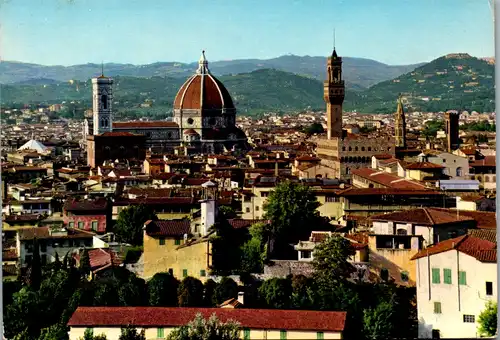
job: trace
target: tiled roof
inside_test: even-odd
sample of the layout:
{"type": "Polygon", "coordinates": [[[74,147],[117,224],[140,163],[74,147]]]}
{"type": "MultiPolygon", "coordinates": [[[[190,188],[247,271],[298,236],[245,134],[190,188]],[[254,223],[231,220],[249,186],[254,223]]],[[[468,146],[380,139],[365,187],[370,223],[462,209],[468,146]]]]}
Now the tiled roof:
{"type": "Polygon", "coordinates": [[[257,223],[261,223],[268,224],[271,222],[269,220],[259,219],[229,219],[228,221],[231,226],[235,229],[248,228],[257,223]]]}
{"type": "Polygon", "coordinates": [[[496,243],[496,236],[497,234],[496,229],[470,229],[469,231],[468,229],[468,234],[474,237],[482,239],[489,241],[493,243],[496,243]]]}
{"type": "Polygon", "coordinates": [[[64,210],[67,211],[104,211],[109,207],[109,203],[107,199],[103,198],[99,198],[95,200],[78,200],[73,198],[67,200],[64,205],[64,210]]]}
{"type": "MultiPolygon", "coordinates": [[[[477,223],[477,228],[484,229],[496,229],[496,213],[494,212],[476,211],[460,210],[458,215],[468,217],[474,219],[477,223]]],[[[455,209],[433,208],[436,210],[446,210],[453,213],[457,213],[455,209]]]]}
{"type": "Polygon", "coordinates": [[[465,235],[455,238],[449,239],[420,251],[411,258],[414,260],[452,250],[457,250],[463,253],[476,258],[479,262],[496,262],[496,243],[491,242],[471,235],[465,235]]]}
{"type": "Polygon", "coordinates": [[[389,154],[380,154],[372,156],[374,157],[378,160],[386,159],[390,159],[394,157],[393,156],[389,154]]]}
{"type": "Polygon", "coordinates": [[[107,267],[111,265],[118,266],[123,262],[121,260],[114,251],[110,249],[105,249],[99,248],[95,249],[89,250],[89,254],[90,264],[92,271],[98,270],[104,267],[107,267]]]}
{"type": "Polygon", "coordinates": [[[431,225],[429,226],[468,221],[473,221],[474,219],[470,217],[458,214],[455,212],[447,209],[425,208],[418,208],[416,209],[406,210],[385,214],[372,216],[370,220],[377,221],[388,221],[408,223],[417,223],[423,225],[431,225]]]}
{"type": "Polygon", "coordinates": [[[388,188],[400,189],[413,190],[424,190],[425,186],[415,181],[405,179],[396,175],[382,171],[378,171],[373,169],[367,168],[362,168],[358,169],[352,170],[352,175],[361,177],[368,180],[382,185],[388,188]]]}
{"type": "Polygon", "coordinates": [[[466,155],[475,155],[476,151],[476,148],[460,148],[460,151],[466,155]]]}
{"type": "Polygon", "coordinates": [[[232,298],[223,302],[218,306],[221,307],[221,308],[225,306],[231,306],[234,308],[239,308],[243,306],[244,305],[237,300],[238,299],[232,298]]]}
{"type": "Polygon", "coordinates": [[[320,243],[326,240],[327,239],[331,236],[331,232],[319,231],[312,231],[309,239],[311,242],[320,243]]]}
{"type": "Polygon", "coordinates": [[[411,163],[405,166],[406,169],[411,170],[420,170],[439,169],[444,169],[444,167],[440,165],[434,163],[428,162],[418,162],[414,163],[411,163]]]}
{"type": "Polygon", "coordinates": [[[104,133],[103,133],[99,136],[110,137],[128,137],[141,136],[139,135],[133,134],[129,132],[106,132],[104,133]]]}
{"type": "Polygon", "coordinates": [[[136,195],[137,196],[142,196],[152,198],[154,198],[171,197],[172,193],[172,189],[170,188],[145,188],[133,187],[128,190],[128,194],[136,195]]]}
{"type": "Polygon", "coordinates": [[[485,156],[484,159],[474,161],[469,163],[469,166],[474,167],[496,167],[496,157],[494,156],[485,156]]]}
{"type": "Polygon", "coordinates": [[[321,160],[321,159],[316,157],[304,155],[304,156],[297,157],[295,160],[299,161],[303,161],[316,162],[321,160]]]}
{"type": "Polygon", "coordinates": [[[410,190],[387,188],[352,188],[352,187],[340,192],[339,191],[339,196],[345,196],[343,197],[354,196],[370,196],[393,195],[400,195],[423,196],[438,196],[443,194],[439,191],[425,190],[410,190]]]}
{"type": "Polygon", "coordinates": [[[113,128],[120,129],[128,129],[149,128],[177,128],[178,124],[174,122],[164,121],[150,121],[146,122],[142,121],[132,121],[128,122],[114,122],[113,124],[113,128]]]}
{"type": "Polygon", "coordinates": [[[214,313],[223,323],[232,320],[240,323],[241,327],[251,329],[321,331],[340,332],[344,330],[347,312],[293,310],[228,308],[230,309],[216,308],[148,307],[78,307],[68,322],[68,326],[92,327],[107,326],[119,327],[129,325],[137,327],[151,327],[158,326],[177,327],[185,325],[195,318],[198,313],[207,319],[214,313]]]}
{"type": "Polygon", "coordinates": [[[170,204],[170,205],[174,204],[179,205],[188,205],[196,203],[194,197],[163,197],[161,198],[150,198],[128,199],[118,199],[114,202],[114,206],[120,206],[137,205],[141,204],[150,205],[160,205],[164,204],[166,205],[170,204]]]}
{"type": "Polygon", "coordinates": [[[179,219],[177,220],[166,220],[148,221],[145,223],[146,233],[151,236],[163,236],[170,237],[175,236],[179,237],[190,233],[190,221],[186,219],[179,219]]]}
{"type": "Polygon", "coordinates": [[[43,215],[37,214],[25,214],[19,215],[15,214],[17,215],[7,215],[3,217],[5,223],[11,224],[9,223],[24,222],[34,222],[44,219],[43,215]]]}
{"type": "Polygon", "coordinates": [[[42,239],[64,239],[69,238],[76,239],[74,238],[87,239],[91,239],[95,234],[91,232],[77,229],[75,228],[66,228],[67,232],[67,235],[59,234],[55,233],[51,235],[50,231],[50,227],[35,227],[27,229],[22,229],[18,231],[19,238],[22,240],[31,240],[35,238],[42,239]]]}

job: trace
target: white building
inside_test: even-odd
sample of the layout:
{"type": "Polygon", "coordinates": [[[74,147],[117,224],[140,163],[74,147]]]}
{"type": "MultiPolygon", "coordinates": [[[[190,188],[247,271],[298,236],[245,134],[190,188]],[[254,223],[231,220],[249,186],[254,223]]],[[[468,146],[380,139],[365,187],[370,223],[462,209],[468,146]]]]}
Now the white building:
{"type": "Polygon", "coordinates": [[[419,324],[418,328],[419,338],[439,337],[444,338],[472,338],[479,337],[478,330],[478,316],[485,308],[486,302],[490,300],[497,301],[497,275],[495,231],[474,231],[470,234],[447,240],[421,251],[412,258],[416,263],[417,277],[417,304],[419,324]]]}

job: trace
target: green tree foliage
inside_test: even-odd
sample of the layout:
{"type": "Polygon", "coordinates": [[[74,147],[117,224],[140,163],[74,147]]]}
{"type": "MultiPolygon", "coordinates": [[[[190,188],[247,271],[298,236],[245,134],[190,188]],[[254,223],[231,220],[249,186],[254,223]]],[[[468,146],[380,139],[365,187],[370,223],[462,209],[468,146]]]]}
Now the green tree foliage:
{"type": "Polygon", "coordinates": [[[217,285],[215,289],[214,295],[215,301],[218,305],[225,301],[232,298],[237,298],[238,294],[238,286],[236,282],[232,279],[228,277],[223,277],[217,285]]]}
{"type": "Polygon", "coordinates": [[[39,302],[38,294],[27,287],[24,287],[18,292],[14,294],[13,303],[6,307],[4,313],[4,327],[5,337],[9,339],[13,338],[17,335],[22,333],[29,337],[33,337],[37,336],[40,329],[44,327],[44,318],[39,317],[44,315],[43,309],[39,302]]]}
{"type": "Polygon", "coordinates": [[[213,280],[212,279],[208,279],[204,284],[204,301],[203,306],[206,307],[215,307],[217,303],[215,297],[215,292],[217,287],[217,283],[213,280]]]}
{"type": "Polygon", "coordinates": [[[232,227],[222,214],[213,227],[215,233],[211,236],[210,241],[212,244],[212,261],[213,265],[212,272],[217,275],[230,275],[233,271],[239,267],[240,251],[240,247],[242,235],[232,227]]]}
{"type": "Polygon", "coordinates": [[[84,333],[84,337],[79,339],[82,340],[107,340],[107,338],[104,334],[96,335],[93,334],[93,330],[89,329],[86,329],[84,333]]]}
{"type": "Polygon", "coordinates": [[[158,273],[153,276],[153,278],[148,282],[147,287],[149,299],[149,306],[161,306],[168,307],[177,306],[178,302],[177,293],[179,285],[179,281],[174,277],[168,273],[158,273]]]}
{"type": "Polygon", "coordinates": [[[393,306],[388,302],[382,302],[374,308],[364,309],[363,328],[363,333],[367,340],[382,340],[390,338],[392,331],[393,327],[393,306]]]}
{"type": "Polygon", "coordinates": [[[146,340],[145,334],[145,330],[144,329],[139,332],[138,332],[136,328],[130,327],[125,327],[127,328],[122,328],[121,333],[119,340],[146,340]]]}
{"type": "Polygon", "coordinates": [[[319,134],[323,133],[324,131],[324,129],[321,123],[313,123],[305,129],[305,131],[308,135],[319,134]]]}
{"type": "Polygon", "coordinates": [[[38,340],[68,340],[69,338],[68,333],[69,329],[70,328],[65,325],[61,324],[55,324],[43,329],[42,329],[39,338],[38,336],[38,340]]]}
{"type": "Polygon", "coordinates": [[[462,130],[469,131],[478,131],[491,132],[495,132],[496,130],[496,124],[491,124],[487,121],[482,121],[480,122],[476,122],[466,123],[460,126],[461,131],[462,130]]]}
{"type": "Polygon", "coordinates": [[[134,275],[130,275],[128,280],[124,283],[119,286],[118,291],[119,302],[120,306],[146,306],[148,303],[148,291],[146,283],[144,279],[139,278],[134,275]]]}
{"type": "Polygon", "coordinates": [[[135,245],[142,245],[143,241],[143,231],[144,223],[149,220],[157,220],[157,217],[153,210],[148,206],[144,205],[138,205],[134,206],[130,206],[120,212],[115,225],[113,229],[115,233],[121,241],[135,245]]]}
{"type": "Polygon", "coordinates": [[[223,205],[219,207],[219,213],[223,219],[232,219],[237,217],[236,212],[232,207],[223,205]]]}
{"type": "Polygon", "coordinates": [[[288,309],[291,305],[292,285],[290,279],[286,278],[273,278],[263,282],[259,289],[259,294],[262,300],[268,308],[284,309],[288,309]]]}
{"type": "Polygon", "coordinates": [[[190,322],[186,325],[172,331],[169,335],[167,340],[208,340],[206,339],[215,340],[240,340],[240,327],[239,323],[233,321],[223,322],[220,321],[214,313],[208,320],[204,319],[202,315],[198,314],[193,321],[190,322]]]}
{"type": "Polygon", "coordinates": [[[30,265],[29,283],[33,290],[37,290],[40,286],[42,278],[42,268],[40,256],[39,242],[36,236],[33,240],[33,252],[32,261],[30,265]]]}
{"type": "Polygon", "coordinates": [[[492,301],[488,301],[484,310],[480,314],[478,319],[479,327],[479,333],[483,336],[488,336],[492,337],[497,335],[497,323],[498,319],[497,307],[497,303],[492,301]]]}
{"type": "Polygon", "coordinates": [[[264,264],[265,254],[263,245],[259,239],[253,237],[241,246],[240,256],[241,254],[240,267],[241,272],[252,273],[262,273],[264,264]]]}
{"type": "Polygon", "coordinates": [[[309,237],[311,230],[319,225],[322,221],[318,211],[316,210],[320,205],[315,196],[309,187],[289,181],[285,181],[277,185],[275,190],[271,191],[267,202],[264,207],[265,211],[265,218],[271,221],[268,231],[273,245],[270,250],[272,258],[289,249],[289,244],[298,242],[301,239],[309,237]]]}
{"type": "Polygon", "coordinates": [[[291,304],[293,309],[314,309],[315,289],[314,280],[303,275],[297,275],[292,277],[292,285],[291,304]]]}
{"type": "Polygon", "coordinates": [[[179,306],[184,307],[194,307],[203,305],[204,299],[204,289],[203,285],[201,281],[195,278],[188,276],[182,280],[178,288],[178,302],[179,306]]]}
{"type": "Polygon", "coordinates": [[[442,120],[430,120],[432,121],[427,121],[425,124],[424,130],[422,131],[422,135],[426,137],[436,137],[437,135],[437,131],[442,130],[445,128],[444,121],[442,120]]]}
{"type": "Polygon", "coordinates": [[[94,298],[93,302],[94,306],[120,306],[120,299],[118,291],[119,287],[119,282],[111,278],[102,280],[95,282],[94,294],[94,298]]]}
{"type": "Polygon", "coordinates": [[[81,274],[83,277],[87,277],[90,273],[91,271],[90,259],[88,250],[85,248],[82,252],[80,259],[79,267],[81,274]]]}
{"type": "Polygon", "coordinates": [[[355,255],[355,251],[350,241],[343,237],[337,234],[335,234],[316,246],[314,252],[313,266],[315,270],[315,277],[320,284],[330,284],[333,282],[344,281],[349,277],[353,267],[349,262],[349,258],[355,255]]]}

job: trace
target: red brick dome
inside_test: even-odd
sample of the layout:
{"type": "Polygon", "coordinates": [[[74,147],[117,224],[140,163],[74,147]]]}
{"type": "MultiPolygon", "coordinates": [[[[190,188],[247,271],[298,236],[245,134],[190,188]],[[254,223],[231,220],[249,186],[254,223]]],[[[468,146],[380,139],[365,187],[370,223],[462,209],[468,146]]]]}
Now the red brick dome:
{"type": "Polygon", "coordinates": [[[183,84],[178,92],[174,101],[174,109],[205,110],[235,110],[234,105],[231,97],[224,85],[209,72],[207,59],[206,61],[204,51],[199,61],[199,67],[195,74],[192,76],[183,84]]]}

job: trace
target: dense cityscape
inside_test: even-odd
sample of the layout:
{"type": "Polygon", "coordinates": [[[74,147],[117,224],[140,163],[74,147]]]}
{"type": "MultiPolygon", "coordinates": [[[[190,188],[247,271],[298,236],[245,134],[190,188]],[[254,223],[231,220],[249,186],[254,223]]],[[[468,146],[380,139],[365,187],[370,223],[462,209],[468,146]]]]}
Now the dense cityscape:
{"type": "MultiPolygon", "coordinates": [[[[341,45],[331,48],[323,61],[321,87],[312,80],[297,92],[322,98],[322,107],[317,107],[317,99],[304,98],[303,104],[263,106],[258,94],[227,88],[223,77],[212,73],[209,52],[202,51],[198,61],[175,87],[175,96],[165,99],[137,84],[138,102],[125,95],[121,75],[111,76],[103,63],[89,80],[50,81],[33,77],[27,83],[2,85],[6,89],[1,108],[1,155],[3,340],[109,340],[364,339],[464,339],[497,337],[496,141],[492,70],[495,60],[456,53],[397,72],[360,91],[346,78],[341,45]]],[[[271,96],[265,98],[270,104],[279,101],[271,96]]],[[[252,76],[238,77],[258,83],[252,76]]]]}

